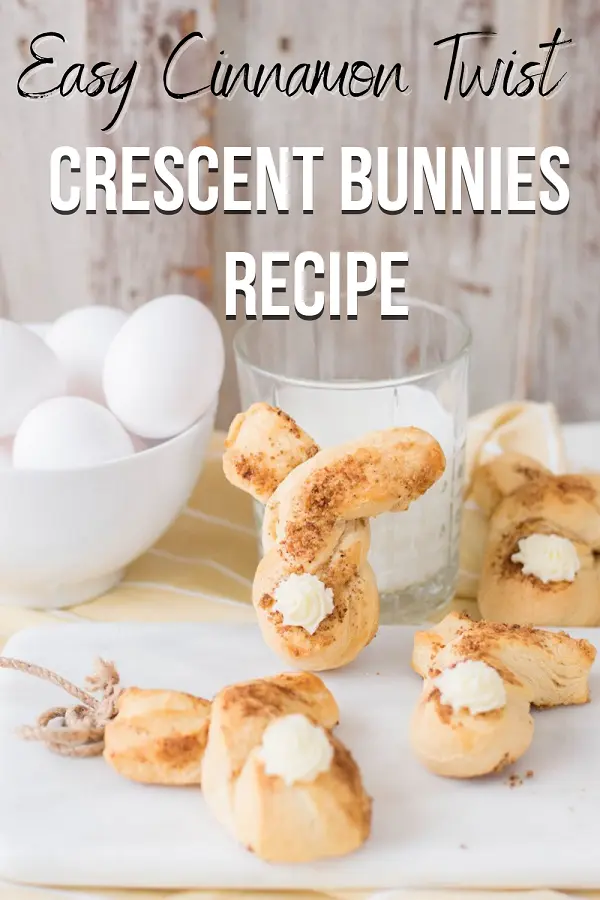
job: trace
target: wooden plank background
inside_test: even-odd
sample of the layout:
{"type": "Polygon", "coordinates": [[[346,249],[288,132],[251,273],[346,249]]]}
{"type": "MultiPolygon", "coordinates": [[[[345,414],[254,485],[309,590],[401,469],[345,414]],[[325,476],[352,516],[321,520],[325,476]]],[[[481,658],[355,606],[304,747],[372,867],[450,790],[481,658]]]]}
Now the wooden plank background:
{"type": "MultiPolygon", "coordinates": [[[[49,319],[68,308],[91,302],[109,303],[129,309],[160,293],[183,290],[210,302],[222,323],[229,349],[237,323],[224,321],[224,251],[303,250],[409,250],[408,293],[460,310],[474,330],[471,402],[473,411],[513,396],[554,400],[565,420],[600,417],[600,305],[597,295],[600,278],[599,130],[600,86],[596,73],[600,15],[597,0],[380,0],[303,0],[303,4],[275,0],[126,0],[9,0],[0,7],[0,108],[2,115],[0,150],[0,314],[23,320],[49,319]],[[57,145],[178,145],[184,152],[204,142],[222,145],[324,145],[326,158],[317,168],[315,215],[196,215],[186,210],[176,215],[58,216],[48,205],[48,159],[57,145]],[[571,156],[569,212],[560,216],[452,215],[386,216],[376,210],[361,216],[341,215],[335,166],[340,145],[381,146],[566,146],[571,156]],[[233,64],[324,59],[405,63],[412,88],[410,96],[355,100],[325,94],[291,101],[271,90],[260,102],[239,90],[231,100],[174,102],[162,91],[161,72],[166,57],[179,37],[198,27],[208,39],[207,45],[182,63],[182,75],[204,84],[221,48],[233,64]],[[434,40],[460,30],[494,29],[499,36],[470,50],[487,69],[515,48],[526,58],[539,58],[538,42],[550,39],[558,24],[576,41],[561,60],[571,75],[567,86],[550,100],[495,98],[446,103],[442,99],[450,52],[432,47],[434,40]],[[26,102],[15,93],[15,80],[27,61],[30,37],[49,29],[62,31],[70,42],[61,52],[62,65],[106,59],[127,69],[135,57],[142,71],[123,124],[109,136],[100,132],[115,99],[26,102]]],[[[238,405],[231,353],[222,395],[220,422],[225,425],[238,405]]]]}

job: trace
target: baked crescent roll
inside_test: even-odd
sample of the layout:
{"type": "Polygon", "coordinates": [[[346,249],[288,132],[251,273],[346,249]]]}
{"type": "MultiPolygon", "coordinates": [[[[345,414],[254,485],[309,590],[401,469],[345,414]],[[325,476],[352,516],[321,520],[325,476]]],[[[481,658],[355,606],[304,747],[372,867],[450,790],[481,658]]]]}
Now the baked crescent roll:
{"type": "Polygon", "coordinates": [[[486,619],[493,622],[542,624],[546,626],[596,626],[600,620],[600,571],[598,559],[588,544],[581,541],[576,534],[542,519],[528,519],[503,533],[497,540],[489,545],[484,560],[479,596],[480,611],[486,619]],[[570,579],[562,578],[545,582],[524,569],[519,548],[524,546],[522,542],[535,535],[549,536],[561,548],[555,537],[565,542],[577,568],[570,579]]]}
{"type": "Polygon", "coordinates": [[[364,790],[359,770],[348,750],[330,733],[338,718],[338,709],[334,699],[317,676],[309,673],[295,673],[234,685],[225,689],[214,699],[207,746],[202,768],[202,785],[205,801],[217,819],[243,845],[263,859],[273,862],[301,862],[350,853],[365,841],[370,832],[371,802],[364,790]]]}
{"type": "Polygon", "coordinates": [[[554,476],[533,460],[513,454],[507,454],[475,471],[472,494],[490,519],[478,593],[478,602],[482,616],[487,620],[512,624],[530,624],[554,626],[586,626],[600,624],[600,571],[594,554],[600,549],[600,501],[595,484],[587,476],[575,475],[554,476]]]}
{"type": "Polygon", "coordinates": [[[564,632],[554,632],[527,626],[507,625],[484,621],[473,621],[465,614],[451,613],[430,630],[416,632],[411,666],[424,678],[433,670],[443,669],[461,660],[470,659],[483,660],[500,669],[510,671],[525,688],[531,704],[537,707],[546,707],[586,703],[589,699],[589,674],[596,656],[596,648],[586,640],[573,638],[564,632]]]}
{"type": "Polygon", "coordinates": [[[442,701],[440,690],[432,677],[424,681],[422,694],[412,717],[410,727],[410,741],[416,756],[427,769],[441,776],[459,778],[472,778],[498,772],[521,757],[530,746],[534,731],[534,725],[527,696],[515,679],[505,684],[506,698],[505,706],[474,715],[467,709],[456,709],[442,701]]]}
{"type": "MultiPolygon", "coordinates": [[[[462,511],[459,580],[457,588],[457,595],[466,599],[476,599],[478,592],[490,527],[490,517],[502,499],[512,493],[516,488],[539,475],[551,474],[540,462],[513,451],[506,451],[493,460],[493,466],[481,462],[468,466],[468,486],[462,511]]],[[[481,437],[475,424],[470,433],[478,444],[481,437]]],[[[467,457],[469,440],[467,437],[467,457]]]]}
{"type": "Polygon", "coordinates": [[[530,712],[530,704],[539,707],[584,703],[589,699],[588,676],[596,654],[595,648],[585,640],[576,640],[564,633],[556,633],[520,626],[508,626],[485,622],[473,622],[466,616],[451,613],[436,628],[416,633],[412,663],[414,669],[425,678],[422,694],[412,718],[410,736],[415,754],[426,767],[437,774],[453,777],[468,778],[496,772],[517,760],[528,748],[533,737],[534,724],[530,712]]]}
{"type": "Polygon", "coordinates": [[[368,519],[384,512],[404,510],[438,480],[444,471],[445,459],[439,444],[427,433],[415,428],[399,428],[373,433],[339,447],[314,452],[314,443],[278,410],[260,403],[233,421],[224,453],[224,472],[231,481],[263,501],[272,486],[273,491],[266,502],[263,530],[264,556],[257,569],[253,587],[253,602],[266,643],[285,660],[306,670],[318,671],[342,666],[354,659],[376,634],[379,618],[379,597],[374,574],[367,561],[370,536],[368,519]],[[253,463],[239,479],[239,459],[247,457],[251,445],[253,463]],[[306,459],[296,465],[298,454],[306,459]]]}
{"type": "Polygon", "coordinates": [[[206,746],[211,705],[209,701],[184,693],[166,690],[145,690],[130,687],[119,695],[117,716],[106,724],[104,739],[104,759],[120,774],[136,782],[166,785],[199,785],[202,759],[206,746]]]}
{"type": "Polygon", "coordinates": [[[439,444],[428,433],[416,428],[393,428],[374,432],[340,446],[325,449],[293,470],[270,498],[265,513],[265,541],[276,540],[284,557],[305,568],[322,566],[331,556],[348,522],[374,517],[386,512],[404,511],[433,485],[444,472],[445,460],[439,444]]]}

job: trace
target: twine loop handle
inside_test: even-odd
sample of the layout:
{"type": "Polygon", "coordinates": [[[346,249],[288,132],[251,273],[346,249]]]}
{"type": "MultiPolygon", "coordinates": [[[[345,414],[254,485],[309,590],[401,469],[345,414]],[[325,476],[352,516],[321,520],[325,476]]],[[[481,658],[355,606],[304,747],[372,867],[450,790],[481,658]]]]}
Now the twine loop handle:
{"type": "Polygon", "coordinates": [[[19,730],[20,736],[26,740],[42,742],[52,751],[60,755],[75,758],[83,758],[101,755],[104,748],[104,733],[106,725],[117,713],[117,701],[121,691],[119,675],[113,663],[102,659],[97,659],[95,672],[86,679],[87,692],[49,669],[9,657],[0,657],[0,668],[22,672],[52,683],[74,697],[79,703],[69,707],[54,707],[41,714],[34,726],[25,726],[19,730]],[[101,694],[100,698],[94,697],[94,693],[101,694]]]}

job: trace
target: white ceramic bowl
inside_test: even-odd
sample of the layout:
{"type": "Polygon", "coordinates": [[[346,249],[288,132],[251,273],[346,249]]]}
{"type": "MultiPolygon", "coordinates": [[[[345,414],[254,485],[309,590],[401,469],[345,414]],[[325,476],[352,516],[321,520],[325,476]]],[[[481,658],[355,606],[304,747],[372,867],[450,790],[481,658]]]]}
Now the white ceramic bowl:
{"type": "Polygon", "coordinates": [[[201,471],[205,453],[213,430],[217,401],[193,427],[177,437],[134,455],[97,466],[67,471],[37,471],[0,469],[0,603],[37,608],[56,608],[81,602],[103,593],[119,581],[126,566],[149,548],[163,534],[185,505],[201,471]]]}

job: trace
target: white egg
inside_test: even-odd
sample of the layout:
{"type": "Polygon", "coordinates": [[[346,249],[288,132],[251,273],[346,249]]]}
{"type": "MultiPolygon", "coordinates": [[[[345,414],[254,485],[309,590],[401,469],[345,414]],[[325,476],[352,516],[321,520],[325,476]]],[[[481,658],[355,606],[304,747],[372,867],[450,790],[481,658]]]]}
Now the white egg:
{"type": "Polygon", "coordinates": [[[13,464],[15,468],[45,470],[68,469],[93,466],[134,454],[134,449],[130,437],[122,426],[107,408],[82,397],[61,397],[46,401],[38,406],[25,417],[14,439],[13,454],[13,464]]]}
{"type": "Polygon", "coordinates": [[[83,307],[68,312],[54,322],[45,337],[46,342],[59,359],[67,375],[67,394],[82,396],[104,404],[104,394],[102,384],[104,363],[107,351],[115,336],[127,320],[127,314],[119,309],[107,306],[96,305],[83,307]]]}
{"type": "Polygon", "coordinates": [[[25,327],[5,319],[0,319],[0,438],[13,436],[27,413],[44,400],[64,394],[66,387],[66,377],[56,356],[40,337],[25,327]]]}
{"type": "Polygon", "coordinates": [[[223,376],[224,364],[224,347],[220,329],[212,313],[199,301],[183,295],[168,295],[153,300],[133,313],[113,341],[107,354],[104,372],[104,392],[108,406],[128,430],[144,438],[166,439],[186,430],[208,409],[217,396],[223,376]]]}
{"type": "Polygon", "coordinates": [[[0,440],[0,470],[12,468],[12,440],[0,440]]]}
{"type": "Polygon", "coordinates": [[[50,323],[24,323],[24,326],[29,330],[40,337],[45,340],[46,336],[53,325],[50,323]]]}

